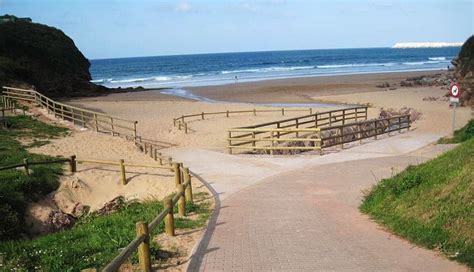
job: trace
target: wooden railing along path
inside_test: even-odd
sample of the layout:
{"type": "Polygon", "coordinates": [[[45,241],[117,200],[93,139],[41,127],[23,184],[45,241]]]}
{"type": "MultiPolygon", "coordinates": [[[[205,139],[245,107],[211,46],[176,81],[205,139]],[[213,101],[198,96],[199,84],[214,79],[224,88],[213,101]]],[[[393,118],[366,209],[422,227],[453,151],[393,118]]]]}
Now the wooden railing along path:
{"type": "Polygon", "coordinates": [[[185,119],[189,119],[197,117],[201,120],[205,120],[205,116],[224,115],[229,118],[231,114],[235,115],[236,114],[252,113],[255,117],[259,113],[277,112],[284,116],[286,112],[307,112],[310,114],[314,113],[312,108],[304,109],[285,108],[277,109],[255,109],[250,110],[229,110],[217,112],[202,112],[197,114],[183,115],[179,117],[173,119],[173,125],[178,127],[179,131],[183,129],[186,134],[188,133],[188,121],[185,119]]]}
{"type": "Polygon", "coordinates": [[[105,132],[119,136],[132,136],[135,140],[137,137],[137,122],[110,116],[102,113],[81,108],[69,105],[53,100],[34,90],[30,90],[8,87],[3,86],[2,97],[9,103],[12,101],[24,101],[33,103],[46,109],[50,113],[54,114],[54,116],[81,126],[90,128],[100,132],[105,132]]]}
{"type": "Polygon", "coordinates": [[[228,151],[231,155],[234,150],[270,151],[270,155],[276,150],[321,150],[322,146],[321,134],[319,130],[327,126],[343,125],[349,122],[357,122],[360,120],[367,120],[367,107],[363,106],[322,112],[291,118],[249,126],[229,129],[227,138],[228,144],[228,151]],[[282,142],[293,142],[293,144],[280,145],[282,142]],[[306,143],[312,143],[309,147],[306,143]]]}
{"type": "MultiPolygon", "coordinates": [[[[126,173],[125,166],[134,167],[157,168],[171,170],[175,175],[175,184],[178,192],[172,197],[165,198],[163,202],[164,208],[149,224],[145,222],[136,222],[136,238],[133,240],[124,248],[120,252],[110,263],[106,265],[103,271],[117,271],[124,262],[138,249],[139,263],[141,271],[151,271],[150,242],[150,232],[156,229],[164,219],[165,225],[165,232],[171,236],[175,236],[174,217],[173,207],[178,205],[178,214],[181,216],[186,216],[186,203],[193,203],[193,197],[191,177],[189,169],[176,162],[172,164],[172,167],[160,165],[146,165],[134,163],[125,163],[123,159],[118,162],[98,160],[78,159],[74,155],[69,158],[60,159],[45,161],[36,161],[32,162],[25,158],[22,163],[0,167],[0,171],[18,168],[24,168],[25,175],[30,175],[32,166],[36,165],[57,164],[68,163],[70,172],[75,173],[77,169],[77,163],[89,163],[119,166],[123,185],[127,185],[126,173]]],[[[95,271],[95,269],[89,269],[89,271],[95,271]]]]}
{"type": "Polygon", "coordinates": [[[104,132],[109,133],[114,136],[120,136],[135,143],[135,145],[139,146],[143,152],[148,153],[154,158],[165,164],[171,164],[172,158],[161,154],[158,150],[165,147],[169,147],[170,144],[154,141],[149,139],[145,139],[141,136],[137,134],[137,121],[131,121],[111,116],[98,112],[76,107],[55,101],[47,97],[36,91],[9,87],[4,87],[0,99],[6,105],[17,105],[17,101],[24,101],[35,104],[44,108],[50,113],[64,120],[69,121],[76,125],[90,128],[98,132],[104,132]]]}

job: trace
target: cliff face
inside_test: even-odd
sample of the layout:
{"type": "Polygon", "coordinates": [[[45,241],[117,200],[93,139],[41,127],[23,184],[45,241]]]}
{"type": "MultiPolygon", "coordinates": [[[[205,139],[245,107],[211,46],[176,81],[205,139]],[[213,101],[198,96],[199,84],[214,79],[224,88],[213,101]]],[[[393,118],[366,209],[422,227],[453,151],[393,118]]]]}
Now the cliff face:
{"type": "Polygon", "coordinates": [[[89,70],[90,63],[77,48],[72,40],[60,30],[45,25],[19,20],[6,22],[0,22],[0,85],[31,85],[46,95],[57,97],[64,96],[77,96],[99,94],[107,89],[90,83],[91,77],[89,70]]]}
{"type": "Polygon", "coordinates": [[[468,106],[474,106],[474,49],[474,36],[470,36],[467,40],[463,45],[459,54],[457,58],[452,62],[456,67],[456,76],[461,86],[462,93],[461,96],[461,104],[468,106]]]}

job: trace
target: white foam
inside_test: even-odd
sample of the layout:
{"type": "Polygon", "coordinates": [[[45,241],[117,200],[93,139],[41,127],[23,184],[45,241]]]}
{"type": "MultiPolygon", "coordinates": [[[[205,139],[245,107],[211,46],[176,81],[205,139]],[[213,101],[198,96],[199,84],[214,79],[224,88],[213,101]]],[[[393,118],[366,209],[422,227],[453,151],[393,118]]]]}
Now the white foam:
{"type": "Polygon", "coordinates": [[[427,59],[431,60],[436,61],[442,61],[446,60],[446,57],[430,57],[427,59]]]}

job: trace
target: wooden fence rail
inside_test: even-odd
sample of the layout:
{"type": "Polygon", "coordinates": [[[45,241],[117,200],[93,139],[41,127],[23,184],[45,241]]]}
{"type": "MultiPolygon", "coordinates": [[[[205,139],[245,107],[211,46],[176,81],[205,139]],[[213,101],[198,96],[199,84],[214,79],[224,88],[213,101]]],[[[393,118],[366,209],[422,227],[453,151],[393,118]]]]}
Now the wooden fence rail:
{"type": "Polygon", "coordinates": [[[179,117],[173,119],[173,125],[178,127],[179,131],[183,129],[186,134],[188,133],[188,122],[185,120],[196,117],[201,117],[198,119],[205,120],[205,116],[216,115],[224,115],[229,118],[231,114],[235,114],[252,113],[255,117],[259,113],[277,112],[284,116],[288,112],[307,112],[310,114],[314,113],[312,108],[304,109],[285,108],[277,109],[255,109],[250,110],[229,110],[218,112],[202,112],[197,114],[183,115],[179,117]]]}
{"type": "Polygon", "coordinates": [[[304,130],[318,129],[328,126],[343,125],[352,121],[367,120],[367,107],[360,107],[348,108],[317,113],[291,118],[249,126],[230,129],[228,131],[228,151],[231,155],[234,149],[260,151],[273,150],[320,150],[321,147],[319,143],[321,138],[315,133],[320,131],[306,131],[304,130]],[[275,142],[294,142],[292,146],[275,145],[275,142]],[[266,146],[258,145],[257,142],[270,142],[270,146],[266,146]],[[302,142],[313,142],[312,146],[303,146],[302,142]]]}
{"type": "Polygon", "coordinates": [[[54,116],[73,123],[74,124],[93,129],[97,131],[111,133],[112,135],[125,136],[131,136],[135,139],[137,136],[137,122],[110,116],[102,113],[81,108],[65,104],[51,99],[34,90],[28,90],[3,86],[2,94],[7,103],[11,103],[11,101],[24,101],[38,105],[45,109],[54,116]]]}
{"type": "Polygon", "coordinates": [[[151,232],[153,231],[164,221],[166,235],[175,236],[174,215],[173,206],[178,205],[178,214],[181,216],[186,216],[186,202],[193,203],[191,177],[189,169],[178,165],[177,173],[180,173],[176,184],[177,192],[173,197],[168,197],[163,200],[163,205],[164,209],[149,223],[145,222],[136,222],[136,237],[124,248],[120,252],[113,260],[104,267],[102,271],[110,272],[114,271],[118,271],[120,267],[134,252],[138,250],[138,257],[140,270],[145,272],[152,271],[151,265],[150,246],[151,232]]]}
{"type": "Polygon", "coordinates": [[[410,115],[400,115],[391,117],[368,120],[360,122],[355,122],[342,125],[327,127],[321,129],[321,139],[322,141],[321,145],[323,149],[331,146],[340,145],[342,149],[346,143],[364,140],[362,139],[372,138],[377,139],[377,136],[397,131],[401,133],[403,129],[409,130],[411,126],[411,120],[410,115]]]}

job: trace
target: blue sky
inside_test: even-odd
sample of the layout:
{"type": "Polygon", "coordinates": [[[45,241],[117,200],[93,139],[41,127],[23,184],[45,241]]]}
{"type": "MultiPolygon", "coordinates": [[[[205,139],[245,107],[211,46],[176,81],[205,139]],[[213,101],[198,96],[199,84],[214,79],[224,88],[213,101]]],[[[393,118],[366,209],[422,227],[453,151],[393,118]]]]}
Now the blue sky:
{"type": "Polygon", "coordinates": [[[443,1],[375,0],[344,1],[290,0],[242,1],[219,0],[209,1],[177,0],[173,1],[117,0],[68,0],[59,1],[43,0],[0,0],[0,14],[8,13],[23,17],[31,17],[33,21],[60,28],[73,39],[80,50],[90,59],[103,58],[220,52],[336,48],[377,47],[388,47],[397,42],[462,42],[473,33],[474,1],[447,0],[443,1]]]}

